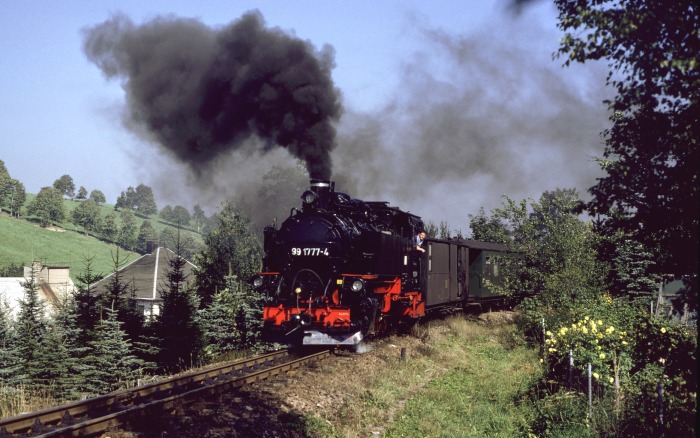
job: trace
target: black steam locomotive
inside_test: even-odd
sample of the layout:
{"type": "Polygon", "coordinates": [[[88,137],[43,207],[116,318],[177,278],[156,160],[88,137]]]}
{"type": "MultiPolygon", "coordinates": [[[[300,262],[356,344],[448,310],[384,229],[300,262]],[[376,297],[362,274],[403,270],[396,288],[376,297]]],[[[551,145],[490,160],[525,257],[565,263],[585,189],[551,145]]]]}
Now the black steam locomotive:
{"type": "Polygon", "coordinates": [[[267,340],[296,345],[356,345],[368,336],[379,334],[396,325],[413,322],[433,310],[465,306],[470,303],[499,298],[491,293],[485,280],[497,281],[497,255],[505,250],[502,245],[468,240],[449,240],[427,239],[422,244],[424,252],[417,250],[414,236],[425,227],[420,217],[390,206],[385,202],[366,202],[335,191],[334,182],[312,180],[310,189],[303,193],[301,209],[293,208],[290,215],[279,228],[267,227],[264,232],[264,251],[263,270],[252,279],[253,287],[268,297],[264,309],[264,334],[267,340]]]}

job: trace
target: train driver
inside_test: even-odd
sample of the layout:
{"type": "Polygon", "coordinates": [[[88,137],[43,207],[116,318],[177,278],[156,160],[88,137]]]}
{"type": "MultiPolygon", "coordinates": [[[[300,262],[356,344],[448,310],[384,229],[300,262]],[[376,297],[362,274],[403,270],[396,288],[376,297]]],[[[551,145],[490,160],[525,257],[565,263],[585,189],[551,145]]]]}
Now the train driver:
{"type": "Polygon", "coordinates": [[[426,232],[423,230],[419,230],[415,238],[416,251],[417,250],[424,253],[426,251],[425,250],[422,246],[423,242],[426,237],[426,232]]]}

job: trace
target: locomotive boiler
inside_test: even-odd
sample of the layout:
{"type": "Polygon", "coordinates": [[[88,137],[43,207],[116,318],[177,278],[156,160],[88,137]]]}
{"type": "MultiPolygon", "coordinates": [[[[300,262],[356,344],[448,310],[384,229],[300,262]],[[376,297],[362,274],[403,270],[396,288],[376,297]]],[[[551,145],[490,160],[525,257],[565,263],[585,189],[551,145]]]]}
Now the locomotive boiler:
{"type": "Polygon", "coordinates": [[[386,202],[366,202],[336,191],[332,181],[311,180],[310,189],[302,194],[302,206],[291,210],[290,216],[278,227],[266,227],[264,231],[264,254],[262,271],[252,279],[252,286],[266,297],[263,313],[263,333],[266,340],[295,345],[356,345],[369,336],[379,334],[396,325],[413,323],[432,309],[467,305],[470,295],[477,300],[492,298],[483,274],[493,277],[495,258],[488,256],[504,250],[500,245],[474,241],[425,239],[426,252],[416,250],[415,235],[425,227],[420,217],[391,206],[386,202]]]}

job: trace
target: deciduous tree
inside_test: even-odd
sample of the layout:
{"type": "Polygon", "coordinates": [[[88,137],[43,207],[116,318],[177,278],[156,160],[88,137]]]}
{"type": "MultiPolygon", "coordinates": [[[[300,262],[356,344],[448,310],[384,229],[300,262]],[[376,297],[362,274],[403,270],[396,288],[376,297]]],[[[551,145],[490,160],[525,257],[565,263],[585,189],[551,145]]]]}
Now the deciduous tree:
{"type": "Polygon", "coordinates": [[[90,192],[90,196],[89,199],[91,199],[98,204],[102,204],[106,202],[106,198],[102,191],[95,189],[90,192]]]}
{"type": "Polygon", "coordinates": [[[46,226],[52,223],[58,223],[65,219],[65,212],[62,193],[58,189],[51,187],[43,187],[27,208],[27,214],[37,216],[41,220],[42,226],[46,226]]]}
{"type": "Polygon", "coordinates": [[[71,176],[66,174],[57,179],[53,184],[53,187],[57,189],[62,195],[67,196],[72,199],[74,198],[75,194],[75,185],[71,176]]]}
{"type": "Polygon", "coordinates": [[[631,236],[656,254],[660,271],[683,274],[696,272],[698,264],[698,250],[700,167],[700,40],[699,34],[700,8],[697,2],[682,0],[657,1],[649,0],[612,1],[584,0],[577,1],[555,0],[559,13],[559,27],[566,33],[557,52],[566,64],[596,60],[607,60],[609,71],[607,81],[616,91],[615,97],[606,102],[612,114],[612,127],[604,132],[605,152],[599,161],[606,174],[591,190],[593,197],[586,207],[594,215],[601,217],[600,228],[610,235],[619,232],[631,236]]]}
{"type": "Polygon", "coordinates": [[[150,221],[144,220],[140,228],[137,241],[137,247],[138,251],[145,254],[147,251],[148,241],[155,241],[157,237],[154,229],[150,221]]]}
{"type": "Polygon", "coordinates": [[[80,200],[84,200],[87,199],[87,195],[88,195],[87,189],[83,186],[80,186],[80,187],[76,196],[76,199],[80,200]]]}
{"type": "Polygon", "coordinates": [[[97,231],[100,227],[101,218],[100,217],[100,207],[91,199],[79,204],[73,211],[71,215],[73,223],[83,227],[87,236],[89,231],[97,231]]]}

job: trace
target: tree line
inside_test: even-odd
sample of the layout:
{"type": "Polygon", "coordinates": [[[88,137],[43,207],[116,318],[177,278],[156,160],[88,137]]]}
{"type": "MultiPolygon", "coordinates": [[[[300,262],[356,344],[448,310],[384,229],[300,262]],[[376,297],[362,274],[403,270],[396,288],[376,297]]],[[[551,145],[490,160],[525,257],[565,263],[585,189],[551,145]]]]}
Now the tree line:
{"type": "MultiPolygon", "coordinates": [[[[135,187],[130,187],[119,195],[114,206],[114,210],[104,215],[101,206],[107,201],[105,196],[98,188],[89,192],[81,185],[76,196],[74,183],[71,176],[66,174],[57,179],[52,186],[42,188],[33,200],[24,207],[27,197],[22,183],[10,177],[3,161],[0,159],[0,208],[5,207],[12,216],[19,218],[23,212],[38,219],[42,226],[56,225],[69,221],[75,225],[81,227],[86,235],[90,233],[105,240],[116,244],[124,249],[144,253],[147,249],[147,242],[157,241],[164,246],[172,244],[175,237],[175,231],[171,228],[164,228],[158,236],[152,222],[153,215],[157,215],[156,219],[175,227],[189,228],[193,226],[196,233],[201,233],[210,225],[210,219],[199,205],[195,205],[192,213],[182,205],[167,205],[158,211],[152,189],[143,183],[135,187]],[[65,197],[79,202],[70,213],[66,210],[65,197]],[[147,218],[138,225],[137,216],[147,218]]],[[[184,239],[191,254],[196,248],[196,239],[190,236],[184,239]]]]}

